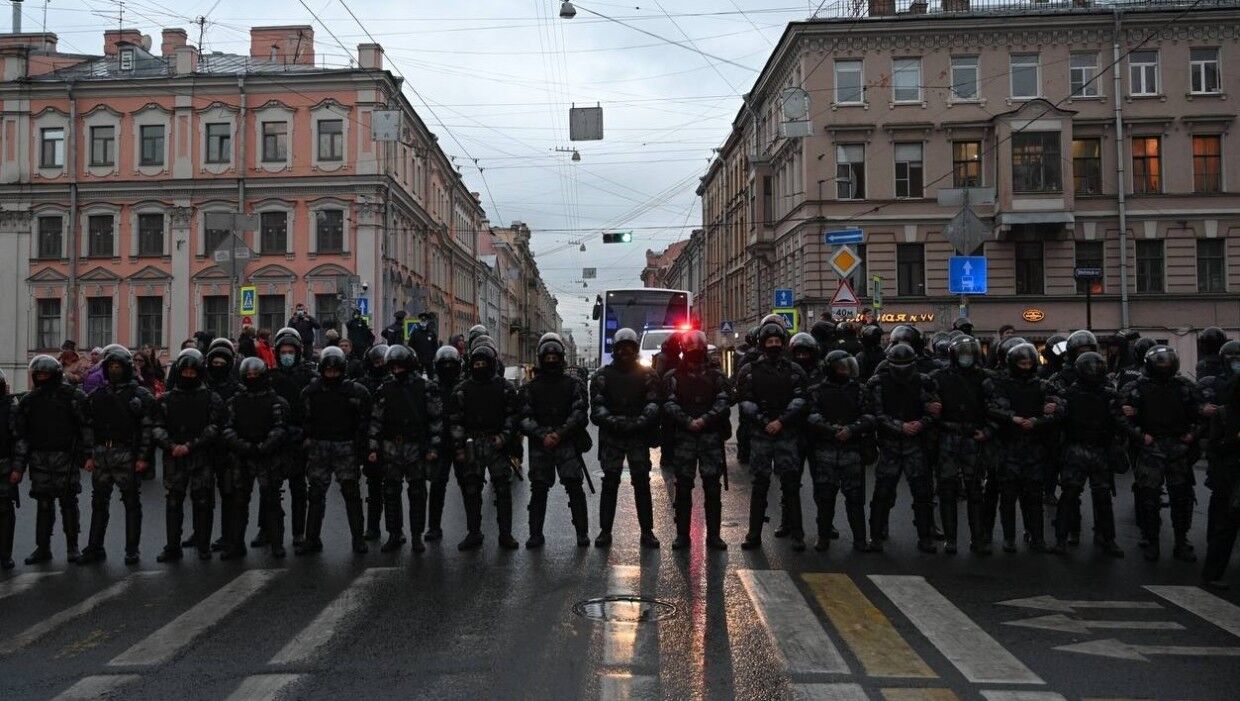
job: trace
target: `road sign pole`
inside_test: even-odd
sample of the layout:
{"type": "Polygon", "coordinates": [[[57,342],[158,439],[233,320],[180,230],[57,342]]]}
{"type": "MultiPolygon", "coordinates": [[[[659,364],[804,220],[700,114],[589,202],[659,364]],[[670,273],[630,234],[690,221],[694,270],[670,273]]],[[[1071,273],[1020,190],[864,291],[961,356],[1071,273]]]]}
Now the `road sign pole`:
{"type": "Polygon", "coordinates": [[[1086,285],[1086,323],[1085,328],[1092,330],[1092,288],[1093,284],[1091,279],[1086,285]]]}

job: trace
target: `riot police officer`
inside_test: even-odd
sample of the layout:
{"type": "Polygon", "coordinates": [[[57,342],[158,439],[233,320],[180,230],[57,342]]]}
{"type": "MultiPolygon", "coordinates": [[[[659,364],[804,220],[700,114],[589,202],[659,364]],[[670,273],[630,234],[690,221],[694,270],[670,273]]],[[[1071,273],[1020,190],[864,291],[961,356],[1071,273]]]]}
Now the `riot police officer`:
{"type": "Polygon", "coordinates": [[[295,546],[295,554],[303,555],[322,551],[321,531],[326,509],[326,494],[334,477],[340,486],[355,554],[364,554],[369,551],[364,538],[364,520],[360,489],[361,468],[359,458],[365,444],[370,414],[370,395],[364,387],[347,378],[348,359],[339,347],[327,347],[321,351],[319,363],[320,373],[301,394],[306,439],[305,444],[309,498],[305,541],[299,546],[295,546]]]}
{"type": "Polygon", "coordinates": [[[945,536],[945,553],[954,554],[957,550],[959,492],[963,488],[966,499],[971,552],[981,555],[991,554],[984,530],[985,484],[994,477],[992,443],[995,431],[989,421],[984,384],[987,376],[982,366],[982,354],[979,342],[973,336],[961,335],[950,343],[948,351],[950,366],[931,375],[938,398],[939,464],[938,494],[940,515],[945,536]]]}
{"type": "MultiPolygon", "coordinates": [[[[443,538],[442,523],[442,515],[445,503],[447,486],[452,468],[454,454],[449,421],[443,421],[443,433],[438,461],[428,467],[429,475],[428,508],[427,527],[424,537],[425,541],[437,541],[443,538]]],[[[436,383],[440,388],[444,404],[443,411],[445,417],[452,416],[453,410],[450,404],[453,399],[456,386],[462,377],[462,360],[458,349],[450,345],[444,345],[437,350],[434,359],[436,383]]],[[[471,335],[477,330],[485,331],[485,327],[478,325],[470,330],[471,335]]]]}
{"type": "Polygon", "coordinates": [[[304,446],[304,407],[301,401],[301,393],[315,377],[315,365],[311,362],[303,360],[303,340],[296,330],[288,328],[278,331],[273,341],[277,364],[276,370],[271,375],[271,388],[289,404],[290,409],[285,436],[286,444],[279,457],[284,466],[284,478],[288,483],[290,495],[292,538],[295,551],[304,547],[308,507],[308,498],[306,470],[307,461],[304,446]]]}
{"type": "Polygon", "coordinates": [[[12,481],[16,440],[13,430],[15,414],[15,402],[9,391],[7,377],[0,370],[0,570],[11,570],[15,565],[12,556],[16,514],[15,509],[18,498],[18,489],[12,481]]]}
{"type": "Polygon", "coordinates": [[[805,550],[800,503],[800,460],[796,432],[805,412],[808,379],[803,369],[784,354],[787,334],[782,324],[766,323],[759,330],[759,345],[764,355],[742,369],[737,381],[739,405],[750,435],[750,468],[752,484],[748,532],[742,545],[743,550],[761,547],[761,534],[766,516],[767,499],[772,473],[779,478],[788,515],[787,527],[795,551],[805,550]]]}
{"type": "MultiPolygon", "coordinates": [[[[739,378],[740,373],[750,364],[757,361],[761,357],[758,336],[761,327],[754,327],[748,330],[745,337],[747,349],[737,364],[735,373],[735,377],[739,378]]],[[[747,422],[747,418],[743,413],[738,417],[737,448],[737,459],[739,464],[745,465],[749,464],[751,452],[750,433],[747,422]]],[[[660,373],[661,378],[667,373],[660,373]]]]}
{"type": "Polygon", "coordinates": [[[166,527],[167,543],[157,559],[161,562],[179,561],[182,557],[183,543],[181,539],[184,517],[184,502],[188,492],[191,500],[191,521],[194,542],[199,558],[203,560],[211,559],[210,539],[214,514],[214,490],[213,457],[222,426],[226,419],[224,401],[204,384],[206,369],[205,359],[197,349],[184,349],[171,366],[169,390],[156,400],[152,416],[152,440],[163,452],[166,527]]]}
{"type": "Polygon", "coordinates": [[[821,353],[821,347],[813,335],[801,332],[792,336],[788,343],[788,350],[792,361],[799,365],[806,375],[809,388],[825,378],[827,370],[824,359],[830,353],[821,353]]]}
{"type": "Polygon", "coordinates": [[[588,422],[589,400],[585,383],[565,371],[565,353],[563,343],[556,338],[546,338],[538,346],[538,372],[534,379],[522,388],[521,430],[530,440],[529,474],[531,490],[528,549],[544,545],[543,526],[546,512],[548,493],[558,477],[568,495],[569,507],[579,547],[589,546],[588,513],[582,481],[587,476],[582,454],[590,449],[590,439],[586,429],[588,422]]]}
{"type": "Polygon", "coordinates": [[[386,524],[389,538],[381,547],[382,552],[394,552],[404,543],[401,487],[408,481],[410,540],[413,552],[424,552],[423,536],[427,498],[427,466],[438,460],[442,435],[442,401],[438,385],[417,372],[418,358],[408,346],[394,346],[388,349],[385,359],[389,375],[375,395],[369,429],[369,463],[383,464],[386,524]]]}
{"type": "Polygon", "coordinates": [[[635,330],[624,328],[616,332],[612,346],[613,362],[595,372],[590,382],[591,420],[599,429],[598,457],[603,473],[599,512],[600,531],[594,545],[601,547],[609,546],[624,465],[627,460],[633,488],[637,517],[641,531],[641,546],[647,548],[657,548],[660,544],[653,531],[653,510],[650,483],[650,437],[659,420],[659,391],[655,373],[638,362],[639,338],[635,330]]]}
{"type": "Polygon", "coordinates": [[[860,338],[861,349],[857,355],[860,371],[859,381],[867,382],[874,373],[879,364],[885,359],[884,352],[881,346],[883,331],[878,325],[866,325],[860,332],[860,338]]]}
{"type": "Polygon", "coordinates": [[[820,357],[823,359],[833,350],[837,349],[839,338],[838,328],[832,320],[823,318],[818,320],[811,326],[809,334],[815,341],[820,352],[820,357]]]}
{"type": "MultiPolygon", "coordinates": [[[[661,344],[660,351],[654,358],[652,364],[653,369],[662,391],[664,378],[678,367],[681,360],[680,333],[673,333],[661,344]]],[[[669,470],[674,469],[674,438],[676,434],[675,426],[662,415],[659,432],[660,466],[661,470],[669,470]]],[[[666,401],[666,397],[660,395],[660,403],[666,401]]],[[[749,459],[745,453],[745,460],[749,459]]]]}
{"type": "Polygon", "coordinates": [[[1196,381],[1200,383],[1204,378],[1222,374],[1227,372],[1227,368],[1221,361],[1219,352],[1224,344],[1228,342],[1226,335],[1219,327],[1211,326],[1202,330],[1198,337],[1198,354],[1199,358],[1195,370],[1196,381]]]}
{"type": "Polygon", "coordinates": [[[852,532],[854,549],[860,552],[870,552],[875,549],[867,537],[864,507],[866,464],[863,455],[864,442],[875,426],[873,417],[866,412],[864,389],[856,377],[855,360],[842,350],[835,350],[828,354],[823,364],[823,375],[810,391],[809,414],[807,421],[807,444],[817,517],[817,532],[816,551],[826,551],[833,536],[833,522],[837,495],[843,491],[847,521],[852,532]]]}
{"type": "MultiPolygon", "coordinates": [[[[211,546],[212,550],[222,551],[230,541],[228,529],[236,521],[229,515],[235,501],[231,495],[231,479],[234,472],[230,466],[233,454],[226,441],[217,439],[208,449],[211,453],[210,463],[219,497],[220,515],[220,536],[211,546]]],[[[244,389],[236,373],[235,356],[230,344],[207,349],[205,379],[207,388],[219,396],[226,408],[232,397],[244,389]]],[[[199,540],[195,531],[182,543],[182,547],[195,547],[199,540]]],[[[199,528],[195,520],[194,529],[199,528]]]]}
{"type": "MultiPolygon", "coordinates": [[[[366,479],[366,529],[364,535],[365,541],[375,541],[379,539],[383,510],[383,466],[379,463],[373,463],[363,459],[362,471],[366,479]]],[[[368,392],[373,400],[383,382],[388,378],[388,372],[384,358],[389,348],[388,344],[383,343],[370,347],[365,354],[365,373],[358,381],[368,392]]]]}
{"type": "Polygon", "coordinates": [[[1240,341],[1232,340],[1224,343],[1218,351],[1218,371],[1203,377],[1199,376],[1198,383],[1203,399],[1208,405],[1220,405],[1226,401],[1230,391],[1230,386],[1236,383],[1240,375],[1240,341]]]}
{"type": "Polygon", "coordinates": [[[671,548],[679,550],[689,548],[693,485],[699,474],[702,480],[706,529],[706,548],[725,551],[728,547],[721,537],[721,479],[726,469],[724,454],[725,433],[729,429],[731,397],[726,378],[707,364],[707,341],[702,331],[685,333],[682,364],[664,378],[666,401],[662,410],[675,430],[676,474],[674,512],[677,536],[671,548]]]}
{"type": "MultiPolygon", "coordinates": [[[[1219,405],[1210,422],[1209,445],[1210,458],[1206,485],[1211,491],[1208,509],[1207,549],[1202,574],[1203,586],[1212,589],[1225,589],[1229,586],[1222,581],[1240,528],[1240,382],[1233,381],[1225,386],[1226,395],[1218,397],[1219,405]]],[[[1237,342],[1229,341],[1225,346],[1237,342]]]]}
{"type": "Polygon", "coordinates": [[[229,522],[224,532],[230,540],[220,558],[225,560],[243,557],[246,553],[245,536],[248,524],[252,491],[256,481],[260,490],[260,521],[265,523],[264,531],[274,557],[284,558],[284,513],[280,502],[281,487],[284,477],[284,467],[276,455],[287,446],[287,420],[290,410],[289,403],[272,389],[267,366],[261,358],[251,357],[243,360],[239,368],[243,390],[229,399],[224,438],[231,451],[229,487],[231,505],[228,514],[229,522]]]}

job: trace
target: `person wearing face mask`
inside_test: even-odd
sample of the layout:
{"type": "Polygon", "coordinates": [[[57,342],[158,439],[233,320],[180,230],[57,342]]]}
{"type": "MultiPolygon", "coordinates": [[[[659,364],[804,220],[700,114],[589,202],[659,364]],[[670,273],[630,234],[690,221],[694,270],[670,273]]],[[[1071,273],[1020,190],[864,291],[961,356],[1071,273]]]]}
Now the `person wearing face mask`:
{"type": "Polygon", "coordinates": [[[875,325],[868,325],[862,328],[859,337],[861,349],[856,356],[860,370],[859,380],[866,383],[874,373],[879,364],[885,359],[882,347],[882,329],[875,325]]]}
{"type": "Polygon", "coordinates": [[[1199,359],[1195,369],[1195,377],[1199,384],[1205,377],[1217,376],[1225,373],[1229,370],[1222,361],[1219,351],[1228,340],[1226,335],[1220,327],[1212,326],[1202,330],[1198,336],[1197,346],[1199,359]]]}
{"type": "Polygon", "coordinates": [[[750,468],[752,483],[748,531],[741,548],[752,549],[761,547],[761,535],[766,516],[767,499],[772,473],[779,478],[787,515],[786,526],[795,551],[801,551],[805,549],[803,526],[800,510],[800,478],[797,431],[805,412],[808,377],[803,369],[787,357],[784,348],[788,339],[783,324],[766,322],[759,331],[759,343],[763,356],[742,370],[737,381],[739,408],[750,435],[750,468]]]}
{"type": "Polygon", "coordinates": [[[600,532],[595,541],[595,546],[604,547],[611,545],[611,533],[617,506],[619,488],[626,458],[633,486],[637,517],[641,531],[640,541],[643,548],[657,548],[660,544],[653,531],[653,510],[650,483],[650,436],[658,424],[659,410],[657,378],[652,370],[638,363],[639,339],[635,330],[624,328],[616,332],[612,344],[613,361],[594,373],[590,382],[591,420],[599,429],[598,459],[603,472],[599,512],[600,532]]]}
{"type": "Polygon", "coordinates": [[[125,510],[125,564],[138,563],[142,516],[140,490],[142,475],[153,464],[149,416],[155,397],[135,380],[131,352],[120,346],[109,346],[102,355],[101,363],[107,383],[88,394],[86,413],[92,432],[92,450],[83,467],[92,476],[92,512],[88,544],[78,559],[78,564],[91,564],[106,559],[104,545],[113,488],[118,488],[125,510]]]}
{"type": "Polygon", "coordinates": [[[806,437],[817,518],[817,539],[815,550],[822,552],[828,550],[833,534],[833,522],[837,497],[841,491],[844,495],[846,516],[853,538],[853,547],[858,552],[870,552],[878,550],[867,538],[864,506],[866,465],[863,456],[863,445],[867,435],[874,430],[874,418],[866,412],[864,389],[856,377],[855,360],[841,349],[829,353],[823,363],[823,373],[810,392],[806,437]]]}
{"type": "Polygon", "coordinates": [[[1203,405],[1200,393],[1192,381],[1179,375],[1179,355],[1169,346],[1156,346],[1145,354],[1145,374],[1129,387],[1123,400],[1123,411],[1128,420],[1130,433],[1140,444],[1134,472],[1138,525],[1143,534],[1145,560],[1154,561],[1160,558],[1161,490],[1165,485],[1169,499],[1175,542],[1173,558],[1185,562],[1195,562],[1196,556],[1188,538],[1195,498],[1193,464],[1190,458],[1197,440],[1203,405]]]}
{"type": "Polygon", "coordinates": [[[884,370],[877,371],[866,385],[867,413],[875,417],[879,451],[874,490],[871,500],[870,527],[872,538],[877,542],[887,541],[889,514],[894,505],[900,476],[904,475],[913,499],[914,522],[918,538],[917,549],[927,553],[937,552],[933,537],[933,483],[923,435],[933,422],[930,410],[936,399],[930,379],[918,370],[918,353],[913,347],[904,343],[895,343],[888,348],[884,370]]]}
{"type": "MultiPolygon", "coordinates": [[[[439,459],[429,467],[429,482],[427,524],[424,540],[433,542],[443,539],[442,514],[446,499],[447,485],[451,474],[454,451],[450,450],[452,444],[449,421],[444,421],[439,459]]],[[[454,396],[454,391],[462,376],[462,362],[460,353],[455,346],[441,346],[436,352],[434,360],[436,381],[440,388],[444,404],[443,413],[445,417],[452,415],[450,404],[454,396]]]]}
{"type": "Polygon", "coordinates": [[[225,418],[224,401],[205,384],[206,364],[202,354],[195,348],[181,351],[171,366],[171,388],[157,399],[151,415],[153,443],[163,451],[166,529],[167,541],[162,553],[156,558],[160,562],[174,562],[183,559],[182,533],[184,517],[184,502],[188,492],[191,499],[193,539],[200,560],[211,559],[211,538],[214,504],[213,456],[218,453],[214,449],[225,418]]]}
{"type": "MultiPolygon", "coordinates": [[[[309,315],[305,304],[299,302],[295,307],[294,312],[287,323],[287,327],[296,330],[303,345],[298,348],[303,360],[308,362],[312,359],[315,335],[315,331],[320,329],[320,324],[315,318],[309,315]]],[[[276,344],[278,356],[279,339],[277,332],[276,344]]]]}
{"type": "Polygon", "coordinates": [[[1108,383],[1106,361],[1099,353],[1088,351],[1079,354],[1075,362],[1076,381],[1062,393],[1064,407],[1062,425],[1064,441],[1060,484],[1062,489],[1055,520],[1056,543],[1055,550],[1060,553],[1078,542],[1081,529],[1080,499],[1087,481],[1090,489],[1094,516],[1094,542],[1106,555],[1123,558],[1123,551],[1116,543],[1112,498],[1115,467],[1126,470],[1126,460],[1118,452],[1122,449],[1118,442],[1127,432],[1117,393],[1108,383]]]}
{"type": "MultiPolygon", "coordinates": [[[[383,523],[383,463],[371,463],[362,456],[362,470],[366,480],[366,497],[367,513],[364,541],[377,541],[380,537],[380,530],[383,523]]],[[[365,372],[357,381],[370,395],[372,403],[380,388],[389,375],[384,358],[389,348],[388,344],[380,343],[369,348],[364,357],[365,372]]]]}
{"type": "MultiPolygon", "coordinates": [[[[810,333],[801,332],[793,336],[789,343],[789,348],[792,358],[807,374],[807,398],[810,389],[826,379],[828,369],[823,359],[829,354],[820,353],[820,347],[814,336],[810,333]]],[[[812,438],[807,431],[798,432],[798,462],[800,474],[804,474],[806,464],[812,457],[812,438]]],[[[788,536],[790,520],[787,500],[781,499],[781,518],[780,525],[774,533],[776,539],[788,536]]],[[[839,531],[829,523],[831,539],[839,539],[839,531]]],[[[845,355],[851,357],[845,350],[845,355]]]]}
{"type": "Polygon", "coordinates": [[[1045,541],[1043,518],[1043,492],[1048,454],[1048,432],[1056,424],[1060,407],[1051,384],[1036,375],[1040,355],[1032,344],[1021,343],[1006,352],[1007,374],[1002,376],[993,376],[986,381],[987,400],[989,415],[998,428],[998,438],[1002,455],[996,474],[1000,500],[999,507],[1004,539],[1003,550],[1008,553],[1016,553],[1015,528],[1015,515],[1018,502],[1023,516],[1026,537],[1033,552],[1051,552],[1045,541]]]}
{"type": "Polygon", "coordinates": [[[306,438],[304,446],[307,458],[308,506],[305,542],[300,546],[295,546],[295,555],[322,552],[321,532],[326,508],[326,495],[334,476],[339,485],[345,507],[354,553],[363,554],[369,551],[364,538],[364,518],[360,487],[361,470],[359,458],[363,450],[370,418],[370,395],[365,388],[347,378],[349,359],[340,347],[327,347],[321,352],[319,364],[320,374],[303,390],[300,398],[306,438]]]}
{"type": "MultiPolygon", "coordinates": [[[[1125,396],[1133,384],[1145,374],[1145,369],[1143,360],[1139,363],[1122,369],[1115,374],[1112,381],[1113,386],[1120,392],[1121,397],[1125,396]]],[[[1139,338],[1132,344],[1132,351],[1143,359],[1144,355],[1157,344],[1152,338],[1139,338]]]]}
{"type": "Polygon", "coordinates": [[[971,552],[982,556],[990,554],[989,537],[984,531],[986,502],[984,495],[984,485],[994,477],[992,443],[995,428],[989,423],[984,384],[987,376],[981,366],[982,358],[980,343],[973,336],[961,335],[951,342],[948,351],[950,366],[931,375],[938,398],[939,458],[938,501],[945,539],[944,551],[954,555],[957,551],[959,497],[962,487],[966,498],[971,552]]]}
{"type": "Polygon", "coordinates": [[[546,338],[538,346],[538,370],[534,379],[522,388],[521,431],[530,439],[529,476],[531,488],[531,499],[529,507],[530,534],[526,548],[537,548],[544,544],[543,528],[549,491],[558,477],[568,495],[569,507],[579,547],[590,545],[588,530],[588,512],[582,482],[586,468],[581,456],[592,447],[586,428],[588,424],[589,399],[585,383],[565,371],[565,353],[563,343],[556,338],[546,338]]]}
{"type": "MultiPolygon", "coordinates": [[[[220,525],[220,537],[210,545],[213,551],[223,551],[229,541],[227,530],[234,521],[229,515],[234,500],[231,495],[231,480],[233,471],[230,465],[234,455],[223,440],[218,440],[209,445],[211,470],[214,474],[219,497],[220,525]]],[[[230,345],[211,348],[206,352],[205,383],[206,387],[220,397],[225,406],[243,387],[235,372],[235,355],[230,345]]],[[[197,521],[192,521],[194,530],[188,538],[182,542],[182,548],[195,547],[198,542],[197,521]]],[[[170,381],[175,382],[175,378],[170,376],[170,381]]]]}
{"type": "Polygon", "coordinates": [[[450,412],[448,421],[457,479],[466,515],[467,535],[458,545],[458,550],[471,551],[480,548],[484,541],[481,529],[482,496],[484,480],[489,476],[495,497],[499,546],[510,551],[520,546],[512,535],[511,467],[507,455],[507,446],[517,439],[520,399],[518,391],[511,382],[496,374],[497,354],[490,345],[478,344],[470,353],[468,375],[456,384],[451,400],[447,403],[450,412]]]}
{"type": "MultiPolygon", "coordinates": [[[[285,435],[286,444],[278,457],[283,469],[283,480],[287,481],[290,494],[292,541],[295,550],[304,549],[308,509],[308,488],[306,476],[306,456],[304,450],[304,407],[301,401],[301,394],[316,377],[314,363],[304,361],[303,340],[297,329],[288,328],[278,331],[274,340],[278,366],[271,376],[271,388],[288,403],[290,408],[285,435]]],[[[273,538],[261,528],[253,547],[259,547],[273,538]]],[[[280,510],[282,524],[283,512],[279,498],[280,484],[275,484],[276,495],[267,500],[280,510]]]]}
{"type": "MultiPolygon", "coordinates": [[[[1226,590],[1230,586],[1223,580],[1240,526],[1240,382],[1233,382],[1226,386],[1226,394],[1218,399],[1220,403],[1210,420],[1209,443],[1209,464],[1206,485],[1211,491],[1208,508],[1207,549],[1202,572],[1202,586],[1214,590],[1226,590]]],[[[1235,341],[1229,341],[1220,351],[1224,350],[1235,341]]],[[[1235,369],[1230,372],[1240,375],[1235,369]]]]}
{"type": "Polygon", "coordinates": [[[683,334],[683,360],[675,370],[663,378],[664,415],[675,430],[675,495],[674,508],[677,536],[671,548],[683,551],[690,546],[692,495],[695,481],[700,474],[703,490],[707,549],[723,551],[728,547],[721,537],[721,479],[726,468],[724,453],[724,434],[730,423],[731,394],[726,378],[719,372],[708,367],[706,337],[700,330],[683,334]]]}
{"type": "Polygon", "coordinates": [[[227,404],[227,418],[223,434],[224,440],[231,450],[229,486],[231,504],[227,515],[230,521],[225,531],[228,541],[221,556],[223,560],[240,558],[246,554],[245,536],[248,524],[253,486],[257,480],[260,490],[260,522],[264,524],[273,557],[284,558],[284,514],[280,504],[282,469],[278,454],[286,449],[287,419],[290,413],[289,403],[271,388],[270,375],[265,363],[260,358],[248,358],[242,361],[239,369],[243,390],[233,395],[227,404]]]}
{"type": "Polygon", "coordinates": [[[11,570],[16,565],[12,559],[12,552],[16,518],[15,508],[18,502],[19,493],[16,485],[10,482],[13,468],[16,438],[13,432],[13,419],[16,412],[14,400],[9,391],[7,377],[0,370],[0,570],[11,570]]]}
{"type": "Polygon", "coordinates": [[[410,541],[413,552],[425,552],[422,536],[426,518],[428,466],[438,459],[442,437],[442,416],[443,406],[438,385],[418,372],[418,358],[408,346],[391,346],[384,357],[389,375],[375,395],[369,426],[369,453],[366,459],[372,464],[382,464],[384,471],[384,509],[389,539],[381,546],[381,552],[394,552],[404,545],[402,487],[408,483],[410,541]]]}

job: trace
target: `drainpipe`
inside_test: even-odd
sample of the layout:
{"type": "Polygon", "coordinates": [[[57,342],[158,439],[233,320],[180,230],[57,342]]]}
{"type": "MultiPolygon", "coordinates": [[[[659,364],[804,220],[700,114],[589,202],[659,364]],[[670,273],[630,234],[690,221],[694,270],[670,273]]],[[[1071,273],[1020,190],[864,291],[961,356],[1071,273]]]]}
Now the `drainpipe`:
{"type": "MultiPolygon", "coordinates": [[[[74,81],[68,81],[67,90],[69,106],[69,121],[65,136],[66,154],[65,164],[69,177],[69,216],[68,231],[69,255],[66,320],[69,338],[78,338],[78,278],[80,261],[81,229],[78,223],[78,188],[76,123],[77,119],[76,99],[74,95],[74,81]]],[[[119,236],[119,221],[115,235],[119,236]]],[[[16,13],[18,7],[15,3],[14,8],[16,13]]]]}
{"type": "Polygon", "coordinates": [[[1128,328],[1130,323],[1129,309],[1128,262],[1128,246],[1126,200],[1124,132],[1122,113],[1122,83],[1120,66],[1121,54],[1121,11],[1118,7],[1113,10],[1114,16],[1113,60],[1112,70],[1113,76],[1113,98],[1116,139],[1117,208],[1118,212],[1120,252],[1119,260],[1121,293],[1121,328],[1128,328]]]}
{"type": "Polygon", "coordinates": [[[245,209],[247,162],[247,134],[248,130],[247,117],[247,95],[245,87],[245,75],[240,75],[237,80],[240,102],[239,106],[238,151],[238,177],[237,182],[238,212],[244,214],[245,209]]]}

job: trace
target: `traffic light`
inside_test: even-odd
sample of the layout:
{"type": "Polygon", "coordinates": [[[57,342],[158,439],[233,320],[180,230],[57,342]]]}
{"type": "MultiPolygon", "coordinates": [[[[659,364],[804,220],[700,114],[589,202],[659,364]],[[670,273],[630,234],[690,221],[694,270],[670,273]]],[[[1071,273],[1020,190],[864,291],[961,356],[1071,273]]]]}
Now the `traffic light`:
{"type": "Polygon", "coordinates": [[[618,243],[632,243],[632,232],[603,232],[603,243],[607,244],[618,243]]]}

